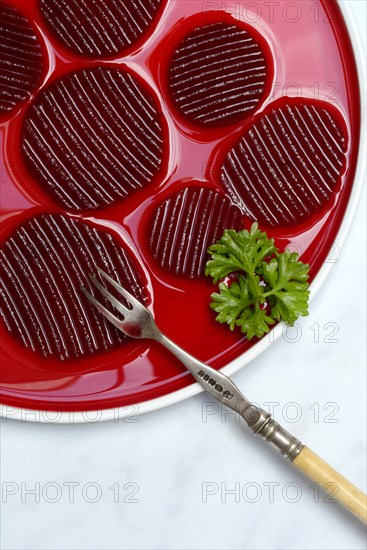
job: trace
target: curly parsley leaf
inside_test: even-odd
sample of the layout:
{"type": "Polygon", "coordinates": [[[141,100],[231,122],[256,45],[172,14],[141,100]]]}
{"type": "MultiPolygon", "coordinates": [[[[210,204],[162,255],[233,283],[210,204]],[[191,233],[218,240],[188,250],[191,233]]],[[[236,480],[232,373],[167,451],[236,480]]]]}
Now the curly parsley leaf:
{"type": "Polygon", "coordinates": [[[219,283],[219,293],[213,293],[210,306],[217,314],[216,321],[228,324],[232,331],[238,325],[249,340],[256,335],[259,339],[270,330],[270,326],[277,321],[283,321],[292,327],[298,317],[308,315],[308,304],[309,292],[308,277],[309,265],[299,261],[298,254],[289,251],[279,252],[272,239],[258,229],[258,224],[254,223],[249,231],[226,230],[221,239],[209,248],[210,259],[206,265],[206,275],[212,277],[214,284],[232,274],[238,274],[237,280],[228,285],[224,282],[219,283]]]}
{"type": "Polygon", "coordinates": [[[240,276],[238,282],[233,282],[229,287],[224,283],[219,283],[219,293],[214,293],[211,295],[212,301],[210,307],[219,314],[215,319],[222,323],[227,323],[230,327],[233,330],[239,317],[251,304],[251,298],[248,287],[248,281],[242,276],[240,276]]]}
{"type": "Polygon", "coordinates": [[[276,250],[273,239],[268,239],[266,233],[262,232],[258,229],[258,224],[254,223],[249,231],[245,230],[237,232],[231,229],[225,231],[221,239],[209,247],[209,253],[213,258],[207,262],[205,273],[213,278],[213,282],[216,283],[221,279],[236,271],[254,272],[256,267],[263,258],[275,252],[276,250]]]}
{"type": "Polygon", "coordinates": [[[246,334],[247,338],[250,340],[255,336],[261,338],[264,334],[269,332],[270,328],[269,325],[274,324],[275,321],[268,315],[267,315],[266,311],[261,309],[258,304],[255,304],[253,308],[248,308],[243,311],[240,316],[236,322],[236,325],[241,327],[241,331],[246,334]]]}

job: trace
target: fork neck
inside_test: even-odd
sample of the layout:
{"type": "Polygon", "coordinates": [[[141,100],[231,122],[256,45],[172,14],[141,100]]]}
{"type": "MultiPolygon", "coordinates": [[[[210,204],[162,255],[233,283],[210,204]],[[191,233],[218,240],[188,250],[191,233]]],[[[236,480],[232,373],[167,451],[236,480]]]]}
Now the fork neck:
{"type": "Polygon", "coordinates": [[[161,333],[154,338],[163,345],[182,362],[205,391],[210,394],[213,398],[237,412],[242,416],[251,404],[243,395],[234,383],[234,382],[221,372],[202,362],[185,351],[163,334],[161,333]]]}
{"type": "Polygon", "coordinates": [[[204,364],[179,346],[163,333],[158,330],[154,337],[154,340],[158,341],[161,344],[180,360],[197,380],[198,371],[204,364]]]}

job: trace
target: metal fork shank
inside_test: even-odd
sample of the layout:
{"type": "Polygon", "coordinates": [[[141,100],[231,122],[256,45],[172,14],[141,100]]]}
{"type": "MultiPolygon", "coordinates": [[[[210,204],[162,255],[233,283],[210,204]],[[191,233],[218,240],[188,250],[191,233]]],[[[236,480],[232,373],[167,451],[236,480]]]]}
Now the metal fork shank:
{"type": "Polygon", "coordinates": [[[157,329],[154,339],[163,345],[183,363],[206,392],[210,394],[213,398],[235,411],[242,416],[253,433],[261,436],[268,441],[286,457],[292,460],[299,454],[303,447],[302,443],[283,428],[274,420],[268,412],[248,401],[232,380],[222,373],[203,363],[185,351],[157,329]]]}
{"type": "Polygon", "coordinates": [[[234,383],[224,374],[208,366],[186,352],[161,332],[160,331],[155,339],[163,345],[181,361],[188,369],[201,386],[213,397],[220,402],[242,415],[243,413],[251,404],[243,395],[234,383]]]}

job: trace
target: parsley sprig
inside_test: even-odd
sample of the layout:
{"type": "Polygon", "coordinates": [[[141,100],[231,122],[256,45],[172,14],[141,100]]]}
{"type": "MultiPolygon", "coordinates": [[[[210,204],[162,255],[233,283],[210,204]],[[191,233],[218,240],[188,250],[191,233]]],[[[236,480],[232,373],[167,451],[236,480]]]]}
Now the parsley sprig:
{"type": "Polygon", "coordinates": [[[266,233],[260,230],[255,222],[249,231],[245,230],[237,232],[231,229],[226,230],[220,239],[208,249],[211,258],[206,265],[205,275],[212,277],[215,284],[219,282],[219,292],[212,293],[210,306],[217,314],[216,321],[228,324],[232,331],[238,325],[249,340],[256,335],[259,339],[270,330],[270,326],[277,321],[282,321],[292,326],[299,316],[307,316],[309,292],[308,275],[309,265],[299,261],[298,254],[287,250],[280,252],[274,244],[274,239],[269,239],[266,233]],[[237,278],[229,283],[222,280],[235,273],[237,278]]]}

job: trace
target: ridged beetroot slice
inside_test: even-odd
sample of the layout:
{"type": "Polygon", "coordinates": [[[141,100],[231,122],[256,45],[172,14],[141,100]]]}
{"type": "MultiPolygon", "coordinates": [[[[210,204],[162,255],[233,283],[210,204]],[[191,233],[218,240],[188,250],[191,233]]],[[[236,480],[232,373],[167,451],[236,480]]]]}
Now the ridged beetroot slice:
{"type": "Polygon", "coordinates": [[[0,251],[1,264],[0,295],[1,315],[6,327],[25,347],[38,353],[45,358],[54,357],[61,360],[82,358],[113,349],[126,339],[113,325],[106,321],[88,301],[81,291],[81,285],[91,289],[88,273],[96,274],[97,278],[97,265],[134,294],[138,299],[146,301],[142,278],[127,252],[106,232],[65,216],[44,214],[30,219],[18,227],[7,240],[0,251]]]}
{"type": "Polygon", "coordinates": [[[239,141],[228,153],[221,169],[221,179],[235,203],[239,204],[249,217],[269,226],[292,226],[306,220],[325,205],[332,195],[345,168],[345,155],[347,148],[347,138],[339,123],[324,105],[308,103],[304,103],[300,100],[291,100],[283,106],[269,109],[268,113],[263,115],[244,133],[239,141]]]}
{"type": "Polygon", "coordinates": [[[236,25],[218,22],[209,24],[196,28],[181,41],[171,60],[169,76],[169,88],[176,106],[187,119],[197,124],[209,127],[224,126],[239,121],[251,114],[258,106],[264,92],[267,75],[267,66],[262,48],[251,34],[243,28],[236,25]]]}
{"type": "Polygon", "coordinates": [[[190,278],[203,277],[205,264],[208,258],[207,250],[209,246],[222,236],[224,229],[229,228],[239,229],[241,227],[242,217],[240,210],[223,194],[203,187],[193,186],[182,189],[162,202],[153,213],[149,235],[149,246],[154,258],[160,267],[171,274],[190,278]]]}
{"type": "Polygon", "coordinates": [[[79,54],[98,57],[116,54],[137,42],[149,29],[156,19],[161,4],[161,0],[67,0],[40,0],[40,8],[45,20],[62,44],[79,54]]]}
{"type": "Polygon", "coordinates": [[[0,114],[11,111],[21,102],[28,98],[35,90],[40,82],[43,68],[43,60],[41,46],[37,36],[28,19],[19,12],[16,8],[0,2],[0,114]]]}
{"type": "Polygon", "coordinates": [[[151,95],[130,72],[120,69],[104,67],[94,67],[67,74],[42,91],[25,117],[22,136],[22,149],[25,162],[32,176],[61,206],[74,210],[93,209],[110,205],[153,181],[161,169],[163,150],[163,136],[161,115],[151,95]]]}

